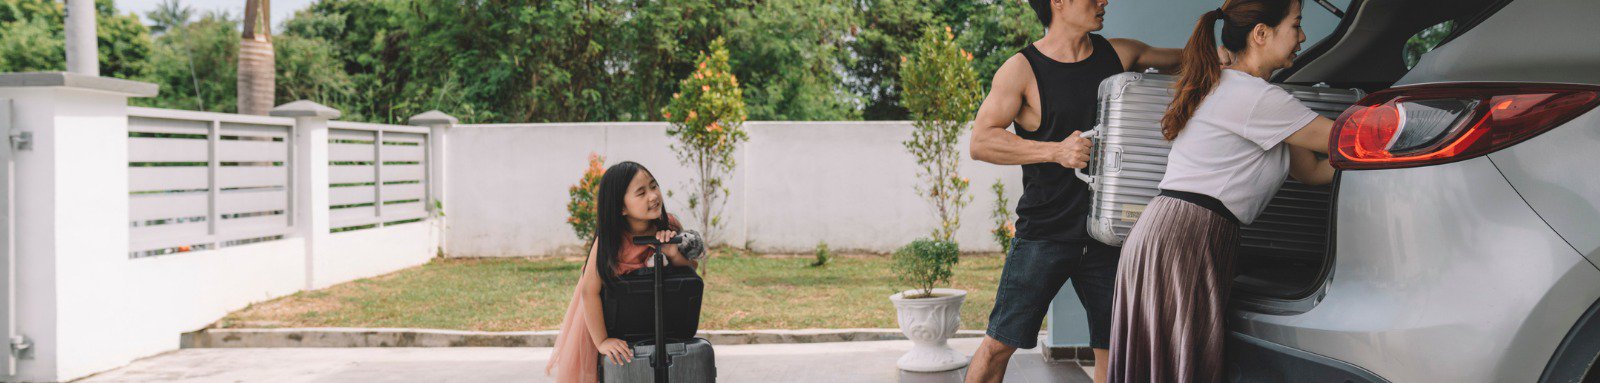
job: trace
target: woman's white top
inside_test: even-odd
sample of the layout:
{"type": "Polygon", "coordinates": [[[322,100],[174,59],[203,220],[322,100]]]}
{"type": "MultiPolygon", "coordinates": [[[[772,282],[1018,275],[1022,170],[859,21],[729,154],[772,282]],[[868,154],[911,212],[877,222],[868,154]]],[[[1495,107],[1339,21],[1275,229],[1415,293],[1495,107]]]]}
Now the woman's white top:
{"type": "Polygon", "coordinates": [[[1252,223],[1284,181],[1290,164],[1290,152],[1282,141],[1313,121],[1318,115],[1282,89],[1262,79],[1237,70],[1224,69],[1218,84],[1199,106],[1190,120],[1173,141],[1165,175],[1159,185],[1161,189],[1198,193],[1218,199],[1244,224],[1252,223]]]}

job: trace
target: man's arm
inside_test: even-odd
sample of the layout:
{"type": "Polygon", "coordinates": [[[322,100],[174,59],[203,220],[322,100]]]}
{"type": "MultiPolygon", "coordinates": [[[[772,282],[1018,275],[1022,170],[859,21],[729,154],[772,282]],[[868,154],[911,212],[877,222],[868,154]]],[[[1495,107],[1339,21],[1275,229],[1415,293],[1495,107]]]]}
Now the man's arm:
{"type": "Polygon", "coordinates": [[[1087,165],[1089,141],[1078,136],[1077,131],[1061,143],[1026,140],[1007,130],[1022,110],[1028,79],[1031,75],[1031,71],[1022,55],[1015,55],[1006,61],[993,77],[991,90],[981,105],[976,116],[969,149],[972,159],[999,165],[1014,165],[1055,162],[1067,167],[1081,168],[1087,165]]]}
{"type": "Polygon", "coordinates": [[[1141,71],[1147,68],[1155,68],[1164,73],[1176,73],[1181,62],[1182,48],[1160,48],[1152,47],[1138,40],[1115,38],[1108,40],[1117,52],[1119,57],[1122,61],[1125,71],[1141,71]]]}

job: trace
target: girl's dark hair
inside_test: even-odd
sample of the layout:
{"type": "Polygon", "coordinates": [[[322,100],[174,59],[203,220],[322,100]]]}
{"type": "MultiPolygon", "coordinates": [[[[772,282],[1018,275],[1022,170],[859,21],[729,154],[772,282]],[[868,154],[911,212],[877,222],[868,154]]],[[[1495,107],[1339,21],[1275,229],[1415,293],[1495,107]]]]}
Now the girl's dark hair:
{"type": "Polygon", "coordinates": [[[1195,111],[1204,99],[1215,87],[1221,76],[1220,62],[1216,50],[1214,24],[1219,20],[1223,21],[1220,39],[1224,48],[1232,52],[1242,52],[1247,46],[1248,36],[1257,24],[1275,27],[1286,19],[1292,8],[1300,0],[1229,0],[1221,7],[1202,15],[1183,51],[1179,78],[1175,86],[1176,94],[1161,121],[1163,138],[1173,140],[1192,117],[1195,111]]]}
{"type": "MultiPolygon", "coordinates": [[[[651,173],[637,162],[626,161],[610,166],[601,178],[597,200],[597,227],[595,239],[597,271],[605,282],[615,281],[617,258],[624,241],[631,241],[628,235],[629,227],[628,221],[622,214],[624,207],[624,199],[628,192],[628,186],[639,172],[651,173]]],[[[665,230],[674,229],[671,223],[663,202],[661,216],[651,222],[656,230],[665,230]]]]}

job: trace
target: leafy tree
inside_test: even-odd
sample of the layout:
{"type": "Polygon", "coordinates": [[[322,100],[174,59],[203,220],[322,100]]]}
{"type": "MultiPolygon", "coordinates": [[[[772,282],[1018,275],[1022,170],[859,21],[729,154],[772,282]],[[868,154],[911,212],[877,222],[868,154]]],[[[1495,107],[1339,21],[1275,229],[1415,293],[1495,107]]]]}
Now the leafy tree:
{"type": "Polygon", "coordinates": [[[1420,60],[1421,56],[1435,48],[1446,37],[1454,30],[1454,21],[1447,21],[1442,23],[1426,28],[1409,38],[1404,46],[1404,54],[1403,59],[1405,64],[1408,69],[1414,67],[1420,60]]]}
{"type": "Polygon", "coordinates": [[[910,53],[912,43],[926,29],[940,24],[937,16],[933,13],[932,0],[863,0],[862,20],[864,24],[849,46],[855,60],[847,67],[850,76],[849,87],[864,99],[863,118],[870,120],[894,120],[907,118],[908,112],[900,103],[899,71],[898,60],[910,53]]]}
{"type": "Polygon", "coordinates": [[[1042,38],[1045,32],[1037,21],[1033,11],[1025,0],[996,0],[993,4],[977,10],[964,30],[957,38],[960,45],[974,56],[973,68],[979,74],[980,88],[986,91],[990,88],[992,76],[1004,62],[1029,44],[1042,38]]]}
{"type": "Polygon", "coordinates": [[[697,53],[728,30],[729,14],[747,6],[748,0],[625,0],[621,5],[629,17],[618,19],[616,30],[607,37],[614,43],[601,45],[610,47],[608,56],[616,63],[612,92],[608,93],[608,104],[614,108],[608,114],[618,120],[657,120],[659,110],[670,102],[670,97],[679,87],[678,81],[695,70],[697,53]]]}
{"type": "Polygon", "coordinates": [[[695,72],[680,82],[680,89],[662,112],[662,117],[672,123],[666,133],[678,141],[671,146],[681,163],[692,169],[694,176],[691,182],[688,204],[692,214],[703,231],[708,244],[714,244],[720,239],[721,211],[730,192],[727,180],[736,164],[733,154],[739,144],[749,139],[742,125],[746,118],[745,104],[737,77],[731,73],[728,62],[729,53],[722,39],[712,41],[709,50],[700,56],[695,72]]]}
{"type": "Polygon", "coordinates": [[[164,108],[224,112],[236,111],[236,57],[238,46],[238,21],[228,13],[208,12],[195,21],[170,29],[156,39],[150,59],[151,70],[146,80],[160,85],[161,91],[156,97],[131,99],[135,105],[164,108]]]}
{"type": "MultiPolygon", "coordinates": [[[[0,72],[59,71],[65,70],[64,25],[64,9],[62,4],[48,0],[0,0],[0,31],[5,31],[0,36],[0,72]]],[[[96,0],[98,57],[101,75],[129,79],[143,78],[149,69],[147,58],[151,49],[148,32],[135,16],[128,14],[118,14],[111,0],[96,0]]]]}
{"type": "Polygon", "coordinates": [[[911,56],[902,60],[904,67],[900,70],[901,82],[905,88],[904,101],[913,120],[912,138],[903,144],[920,165],[919,177],[923,183],[917,191],[932,204],[941,224],[933,231],[933,240],[951,241],[960,225],[960,212],[971,199],[967,194],[970,181],[957,173],[961,155],[957,145],[980,101],[982,92],[978,85],[977,75],[970,65],[973,56],[956,44],[951,27],[928,29],[915,46],[911,56]]]}
{"type": "Polygon", "coordinates": [[[771,0],[736,12],[732,18],[734,27],[729,31],[731,50],[730,60],[734,73],[747,80],[744,89],[750,108],[750,118],[758,120],[849,120],[858,118],[858,100],[843,84],[842,64],[848,59],[846,43],[850,27],[854,24],[855,14],[849,3],[841,0],[771,0]]]}
{"type": "Polygon", "coordinates": [[[163,0],[155,9],[146,13],[145,17],[151,21],[150,32],[154,34],[160,34],[177,27],[187,24],[195,16],[195,12],[192,7],[184,6],[180,0],[163,0]]]}

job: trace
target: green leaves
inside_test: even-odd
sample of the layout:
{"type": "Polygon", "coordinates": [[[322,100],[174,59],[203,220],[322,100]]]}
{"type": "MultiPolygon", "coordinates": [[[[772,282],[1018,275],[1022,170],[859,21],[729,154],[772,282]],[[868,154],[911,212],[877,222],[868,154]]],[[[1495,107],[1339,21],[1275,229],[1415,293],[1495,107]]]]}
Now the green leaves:
{"type": "Polygon", "coordinates": [[[990,231],[994,239],[1000,246],[1004,254],[1009,254],[1015,233],[1015,229],[1012,212],[1009,207],[1009,201],[1005,194],[1005,185],[1002,179],[998,179],[990,186],[996,197],[995,208],[990,212],[996,227],[990,231]]]}
{"type": "Polygon", "coordinates": [[[690,210],[699,223],[708,245],[716,242],[721,221],[720,212],[729,194],[724,178],[729,176],[736,165],[733,154],[739,144],[749,139],[742,125],[746,119],[745,104],[737,77],[730,71],[729,54],[721,38],[711,41],[708,51],[701,54],[692,73],[680,81],[679,89],[661,112],[661,118],[671,123],[666,135],[678,139],[672,147],[681,163],[693,170],[695,176],[691,183],[690,210]]]}
{"type": "Polygon", "coordinates": [[[902,282],[922,291],[921,296],[911,296],[906,298],[918,298],[930,296],[934,287],[950,283],[954,267],[959,261],[959,249],[955,242],[930,239],[919,239],[895,251],[894,256],[894,270],[902,282]]]}
{"type": "Polygon", "coordinates": [[[901,82],[904,87],[904,102],[914,120],[912,138],[902,144],[920,165],[919,177],[922,182],[917,191],[932,204],[941,224],[933,232],[933,239],[950,241],[960,225],[960,212],[971,199],[967,194],[969,180],[958,175],[960,152],[957,146],[969,125],[970,118],[977,108],[981,95],[976,74],[970,66],[972,55],[955,44],[953,31],[947,27],[943,29],[928,29],[914,47],[911,57],[902,57],[901,82]]]}

